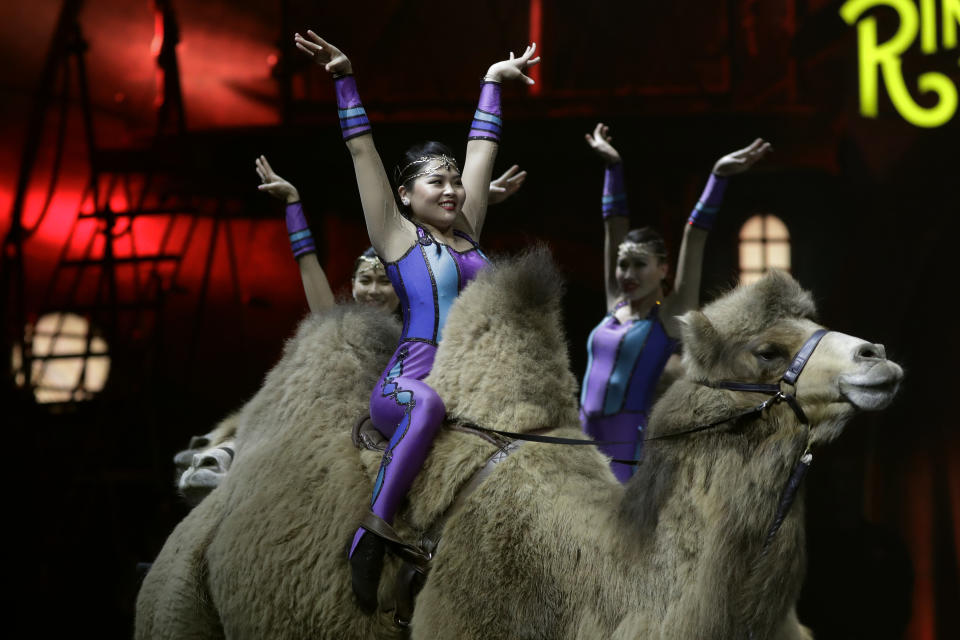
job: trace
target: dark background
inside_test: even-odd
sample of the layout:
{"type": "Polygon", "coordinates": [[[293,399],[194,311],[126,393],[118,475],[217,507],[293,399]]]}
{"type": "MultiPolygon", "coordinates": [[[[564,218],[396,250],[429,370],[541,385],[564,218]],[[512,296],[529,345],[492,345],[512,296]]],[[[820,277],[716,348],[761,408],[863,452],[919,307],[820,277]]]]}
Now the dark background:
{"type": "MultiPolygon", "coordinates": [[[[676,252],[683,224],[716,158],[762,135],[776,152],[753,171],[734,179],[706,251],[702,298],[706,302],[736,282],[738,228],[754,213],[774,213],[791,231],[793,274],[816,295],[824,325],[883,344],[908,373],[901,394],[891,409],[855,419],[835,446],[818,454],[808,481],[809,573],[799,613],[819,638],[959,638],[960,448],[955,411],[957,342],[951,311],[956,307],[959,115],[937,129],[916,128],[896,112],[881,81],[878,118],[859,115],[856,29],[838,18],[840,3],[821,0],[618,2],[489,1],[476,3],[243,1],[173,2],[165,34],[169,52],[176,17],[183,122],[169,85],[159,110],[158,59],[150,41],[160,43],[154,5],[144,0],[35,1],[8,8],[0,27],[4,73],[0,82],[0,233],[4,233],[4,353],[8,353],[21,327],[49,309],[83,309],[110,344],[112,367],[106,389],[91,402],[39,406],[4,373],[2,395],[11,461],[8,512],[14,616],[35,637],[90,631],[104,637],[129,637],[138,578],[136,563],[150,561],[187,508],[174,494],[172,455],[251,396],[307,308],[278,205],[256,191],[253,159],[262,152],[301,191],[332,285],[346,294],[352,260],[367,245],[350,160],[340,140],[330,80],[291,50],[292,32],[312,27],[350,55],[381,153],[388,167],[411,141],[439,138],[460,153],[485,67],[536,37],[543,53],[536,90],[510,86],[504,100],[505,132],[494,175],[516,162],[531,173],[520,194],[490,211],[482,242],[489,253],[511,253],[540,239],[550,245],[568,280],[564,309],[574,372],[583,372],[586,335],[603,314],[600,207],[602,167],[582,139],[599,119],[610,124],[625,164],[634,223],[655,225],[676,252]],[[105,247],[96,230],[110,227],[116,256],[176,254],[170,262],[115,266],[116,308],[99,285],[105,247]],[[61,260],[81,255],[90,237],[99,265],[74,282],[61,260]],[[85,44],[85,77],[60,45],[69,43],[74,14],[85,44]],[[106,220],[110,211],[155,213],[106,220]],[[99,201],[89,198],[90,176],[98,178],[99,201]],[[58,66],[56,60],[70,60],[67,84],[58,66]],[[89,99],[84,101],[79,78],[86,77],[89,99]]],[[[939,52],[925,55],[916,42],[903,57],[904,78],[916,102],[930,108],[937,100],[917,91],[917,75],[938,70],[960,85],[957,50],[942,51],[943,14],[936,15],[939,52]]],[[[873,8],[882,42],[898,30],[898,16],[889,8],[873,8]]]]}

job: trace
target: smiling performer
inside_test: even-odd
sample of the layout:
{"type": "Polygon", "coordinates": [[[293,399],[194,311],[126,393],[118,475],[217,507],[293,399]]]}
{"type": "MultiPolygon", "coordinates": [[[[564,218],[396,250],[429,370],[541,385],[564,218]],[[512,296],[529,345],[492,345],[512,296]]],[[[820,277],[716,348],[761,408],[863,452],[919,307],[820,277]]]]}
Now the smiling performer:
{"type": "MultiPolygon", "coordinates": [[[[299,193],[295,186],[277,174],[272,168],[265,156],[261,155],[255,161],[256,171],[261,180],[258,189],[285,203],[286,224],[293,254],[298,263],[309,308],[312,313],[320,313],[333,307],[335,303],[333,292],[316,255],[316,246],[301,205],[299,193]]],[[[368,304],[392,312],[399,306],[399,299],[386,272],[373,247],[369,247],[355,261],[351,277],[351,294],[356,303],[368,304]]],[[[513,165],[489,186],[489,205],[502,202],[518,191],[526,178],[527,172],[520,170],[518,165],[513,165]]]]}
{"type": "MultiPolygon", "coordinates": [[[[309,30],[306,38],[296,34],[296,45],[334,76],[342,133],[354,163],[368,234],[400,298],[404,323],[400,343],[371,395],[370,410],[373,423],[389,440],[374,486],[370,506],[372,514],[389,524],[419,471],[445,415],[444,402],[434,390],[422,382],[431,369],[449,307],[463,288],[488,261],[477,245],[488,205],[488,189],[501,131],[500,94],[501,81],[517,79],[533,83],[522,71],[540,60],[533,57],[535,45],[528,47],[522,56],[493,64],[484,76],[478,108],[470,128],[463,171],[448,148],[438,142],[428,142],[409,149],[394,171],[396,191],[392,188],[372,139],[370,124],[359,98],[349,59],[339,50],[309,30]]],[[[356,533],[349,549],[353,589],[362,608],[373,612],[383,560],[384,541],[361,526],[356,533]]]]}
{"type": "MultiPolygon", "coordinates": [[[[669,291],[667,284],[668,258],[662,235],[648,227],[628,231],[629,219],[621,158],[611,143],[608,127],[599,122],[592,135],[586,134],[587,143],[606,163],[602,202],[605,233],[604,258],[604,277],[608,313],[591,333],[587,342],[588,362],[582,385],[580,414],[584,432],[599,441],[619,441],[627,444],[600,446],[605,454],[617,459],[634,459],[637,455],[658,380],[675,349],[680,332],[678,316],[698,307],[703,253],[706,239],[720,206],[729,176],[745,171],[772,150],[769,144],[758,138],[750,146],[724,156],[716,162],[706,186],[685,227],[679,254],[674,291],[669,291]]],[[[635,466],[611,462],[611,470],[622,483],[628,480],[635,466]]]]}

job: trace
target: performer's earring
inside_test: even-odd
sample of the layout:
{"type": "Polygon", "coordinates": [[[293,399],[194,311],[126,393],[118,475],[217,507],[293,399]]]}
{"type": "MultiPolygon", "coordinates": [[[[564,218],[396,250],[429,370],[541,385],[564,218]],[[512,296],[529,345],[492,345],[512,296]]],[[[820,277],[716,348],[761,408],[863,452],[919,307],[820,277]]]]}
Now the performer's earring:
{"type": "Polygon", "coordinates": [[[410,202],[409,199],[405,198],[404,197],[401,201],[404,206],[409,206],[410,202]]]}

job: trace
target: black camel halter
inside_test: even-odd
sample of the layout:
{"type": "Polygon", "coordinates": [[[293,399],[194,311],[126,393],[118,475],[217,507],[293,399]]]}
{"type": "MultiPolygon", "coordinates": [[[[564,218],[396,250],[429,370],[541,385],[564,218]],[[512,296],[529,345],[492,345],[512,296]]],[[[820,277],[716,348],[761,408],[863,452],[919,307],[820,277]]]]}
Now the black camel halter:
{"type": "Polygon", "coordinates": [[[806,364],[821,340],[829,332],[825,329],[819,329],[812,334],[798,351],[787,369],[776,384],[750,383],[731,381],[723,381],[715,383],[704,383],[708,386],[736,391],[767,393],[773,397],[767,402],[763,403],[763,408],[784,401],[788,404],[802,424],[810,424],[807,418],[793,393],[784,393],[780,384],[785,382],[795,388],[798,379],[806,364]]]}

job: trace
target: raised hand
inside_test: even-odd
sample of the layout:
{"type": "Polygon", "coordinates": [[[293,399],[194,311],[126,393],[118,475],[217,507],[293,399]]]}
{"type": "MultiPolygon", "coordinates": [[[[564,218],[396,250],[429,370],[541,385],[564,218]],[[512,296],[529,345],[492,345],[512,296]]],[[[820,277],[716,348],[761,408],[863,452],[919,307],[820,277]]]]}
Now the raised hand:
{"type": "Polygon", "coordinates": [[[262,182],[257,188],[288,204],[301,200],[297,190],[293,185],[276,174],[269,164],[265,156],[261,155],[255,162],[256,166],[256,171],[262,182]]]}
{"type": "Polygon", "coordinates": [[[609,134],[609,127],[602,123],[598,123],[595,128],[592,134],[588,133],[584,135],[589,146],[603,159],[606,164],[611,165],[619,163],[621,160],[620,154],[611,144],[612,138],[609,134]]]}
{"type": "Polygon", "coordinates": [[[714,166],[713,173],[719,176],[723,177],[745,172],[761,159],[772,152],[772,145],[760,138],[758,138],[748,146],[721,157],[714,166]]]}
{"type": "Polygon", "coordinates": [[[526,171],[520,171],[518,165],[513,165],[499,177],[490,183],[488,198],[488,204],[497,204],[504,201],[518,191],[522,185],[527,175],[526,171]]]}
{"type": "Polygon", "coordinates": [[[497,62],[488,69],[485,79],[500,82],[505,80],[522,79],[526,84],[530,85],[534,84],[534,80],[523,73],[524,70],[540,62],[540,57],[532,57],[536,50],[536,43],[533,43],[526,47],[523,55],[518,58],[514,58],[514,53],[510,51],[510,56],[508,60],[497,62]]]}
{"type": "Polygon", "coordinates": [[[313,59],[317,64],[322,65],[327,72],[337,75],[352,73],[352,66],[346,55],[336,47],[330,44],[324,40],[312,30],[308,30],[307,35],[309,39],[305,38],[298,33],[295,34],[295,46],[313,59]]]}

